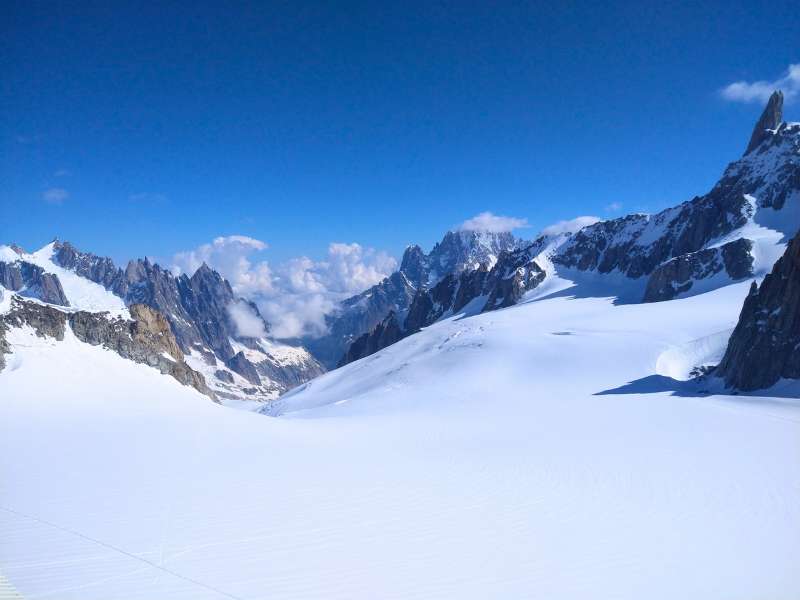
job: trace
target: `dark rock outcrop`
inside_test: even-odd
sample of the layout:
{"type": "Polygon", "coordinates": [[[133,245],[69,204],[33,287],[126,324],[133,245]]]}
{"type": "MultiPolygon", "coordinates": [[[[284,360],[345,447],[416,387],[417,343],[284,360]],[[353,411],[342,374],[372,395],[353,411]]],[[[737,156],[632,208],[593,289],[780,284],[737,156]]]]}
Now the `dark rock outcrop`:
{"type": "Polygon", "coordinates": [[[341,366],[370,355],[400,340],[406,335],[401,328],[394,312],[390,312],[384,320],[376,326],[372,332],[366,333],[361,336],[351,345],[346,354],[340,362],[339,366],[341,366]]]}
{"type": "Polygon", "coordinates": [[[0,284],[7,289],[18,292],[22,295],[39,299],[45,302],[62,306],[70,306],[60,281],[55,274],[47,273],[39,266],[20,260],[9,263],[0,261],[0,284]]]}
{"type": "Polygon", "coordinates": [[[730,338],[726,352],[715,373],[724,380],[727,387],[744,391],[768,388],[778,382],[781,378],[800,379],[800,278],[800,233],[789,244],[784,254],[759,286],[753,283],[744,304],[737,324],[730,338]]]}
{"type": "Polygon", "coordinates": [[[682,255],[668,261],[657,267],[649,277],[643,302],[653,302],[673,299],[680,294],[689,292],[697,281],[704,280],[724,271],[731,280],[736,281],[753,275],[752,241],[741,238],[718,247],[705,249],[692,253],[682,255]]]}
{"type": "Polygon", "coordinates": [[[213,399],[214,395],[206,385],[203,376],[188,366],[167,321],[163,315],[145,305],[132,305],[130,309],[132,320],[113,318],[107,313],[95,313],[83,311],[66,313],[54,307],[22,300],[14,297],[10,311],[0,317],[0,327],[5,328],[29,325],[40,337],[51,337],[63,341],[67,324],[79,340],[92,345],[101,345],[115,352],[124,358],[156,368],[163,374],[168,374],[184,385],[190,386],[213,399]]]}
{"type": "Polygon", "coordinates": [[[545,279],[546,273],[535,260],[544,241],[540,239],[527,247],[516,251],[503,254],[489,274],[487,280],[481,293],[489,296],[482,310],[487,311],[516,305],[525,293],[536,288],[545,279]]]}
{"type": "Polygon", "coordinates": [[[758,147],[762,142],[771,137],[771,132],[777,129],[782,122],[783,95],[780,90],[776,90],[770,97],[766,106],[759,120],[755,126],[744,155],[748,154],[758,147]]]}
{"type": "Polygon", "coordinates": [[[215,375],[219,380],[229,384],[234,384],[234,379],[229,371],[220,370],[215,371],[215,375]]]}
{"type": "Polygon", "coordinates": [[[53,245],[53,261],[64,268],[69,269],[83,277],[101,285],[118,296],[125,298],[127,293],[128,283],[123,270],[118,268],[110,258],[97,256],[90,253],[82,252],[69,243],[56,240],[53,245]]]}
{"type": "Polygon", "coordinates": [[[225,364],[228,368],[245,378],[246,380],[254,385],[258,385],[261,383],[260,378],[255,366],[247,359],[242,351],[240,351],[226,361],[225,364]]]}

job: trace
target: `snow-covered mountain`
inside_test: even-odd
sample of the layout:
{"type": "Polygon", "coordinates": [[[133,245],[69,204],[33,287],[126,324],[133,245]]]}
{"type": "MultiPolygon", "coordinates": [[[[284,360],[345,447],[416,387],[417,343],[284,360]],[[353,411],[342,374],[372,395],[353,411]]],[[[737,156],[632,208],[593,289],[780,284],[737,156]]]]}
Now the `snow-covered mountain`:
{"type": "MultiPolygon", "coordinates": [[[[34,298],[61,311],[74,330],[74,311],[95,315],[107,312],[108,320],[94,319],[94,327],[103,329],[105,321],[116,318],[128,328],[142,321],[133,317],[127,306],[147,306],[164,316],[181,354],[180,359],[205,381],[211,396],[222,401],[255,400],[265,401],[274,399],[287,390],[322,373],[324,369],[304,348],[276,342],[268,337],[268,325],[261,317],[255,305],[235,296],[228,282],[204,264],[191,276],[177,276],[146,259],[131,261],[125,270],[117,267],[110,259],[79,251],[67,242],[54,241],[38,251],[29,254],[16,247],[0,246],[0,284],[9,296],[18,296],[12,303],[17,312],[16,321],[37,328],[33,310],[43,311],[36,303],[22,302],[21,297],[34,298]],[[242,332],[238,320],[243,318],[251,325],[255,323],[261,334],[256,336],[250,331],[242,332]]],[[[107,336],[94,335],[95,342],[114,346],[107,336]]],[[[161,362],[156,358],[149,358],[150,363],[161,362]]]]}
{"type": "Polygon", "coordinates": [[[503,253],[519,247],[523,242],[507,232],[491,232],[460,230],[447,232],[427,255],[417,244],[407,247],[402,258],[399,270],[374,286],[340,303],[336,310],[326,318],[328,332],[325,336],[304,338],[302,342],[328,369],[338,365],[355,339],[371,331],[392,313],[404,318],[417,294],[432,287],[449,275],[492,267],[503,253]]]}
{"type": "Polygon", "coordinates": [[[0,490],[0,568],[25,597],[94,600],[262,598],[492,598],[657,600],[797,597],[796,557],[800,551],[800,413],[796,403],[752,396],[697,395],[685,380],[694,365],[717,362],[749,288],[747,281],[688,298],[658,303],[616,304],[610,299],[552,294],[552,280],[536,289],[527,303],[467,318],[449,317],[369,357],[319,377],[280,399],[281,419],[227,409],[152,369],[76,339],[68,328],[62,342],[14,328],[12,364],[0,374],[0,468],[5,484],[0,490]]]}
{"type": "Polygon", "coordinates": [[[588,225],[572,235],[544,236],[527,245],[502,251],[488,268],[454,270],[435,284],[416,293],[408,309],[387,316],[377,327],[355,339],[341,364],[361,358],[444,317],[460,312],[468,314],[508,307],[520,301],[549,276],[582,283],[579,293],[606,294],[624,302],[654,302],[689,296],[753,277],[763,277],[782,253],[788,240],[800,227],[800,123],[782,122],[782,93],[774,93],[755,128],[745,155],[728,166],[720,180],[709,193],[652,215],[636,214],[588,225]]]}
{"type": "Polygon", "coordinates": [[[231,306],[247,310],[210,268],[180,279],[145,260],[119,270],[111,262],[56,243],[32,254],[0,246],[0,482],[0,570],[25,597],[94,600],[313,598],[489,598],[661,600],[794,599],[800,596],[796,559],[800,551],[800,374],[797,365],[800,242],[785,243],[799,225],[798,125],[779,123],[780,96],[774,96],[746,151],[710,193],[653,216],[633,215],[486,254],[487,262],[449,261],[410,247],[406,268],[345,304],[342,330],[380,319],[351,363],[305,382],[255,411],[235,411],[208,400],[229,375],[233,391],[245,389],[264,356],[304,362],[306,351],[239,335],[231,306]]]}

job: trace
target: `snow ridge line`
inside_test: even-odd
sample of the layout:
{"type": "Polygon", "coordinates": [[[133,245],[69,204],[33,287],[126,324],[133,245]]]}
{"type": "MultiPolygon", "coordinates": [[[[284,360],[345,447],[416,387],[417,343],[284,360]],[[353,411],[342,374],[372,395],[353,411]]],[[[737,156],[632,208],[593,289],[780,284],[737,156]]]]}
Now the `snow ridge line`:
{"type": "Polygon", "coordinates": [[[245,600],[239,597],[171,570],[152,561],[119,548],[106,542],[98,540],[74,530],[59,525],[54,523],[4,506],[0,506],[0,510],[50,527],[77,537],[121,554],[150,566],[172,576],[230,599],[235,600],[245,600]]]}

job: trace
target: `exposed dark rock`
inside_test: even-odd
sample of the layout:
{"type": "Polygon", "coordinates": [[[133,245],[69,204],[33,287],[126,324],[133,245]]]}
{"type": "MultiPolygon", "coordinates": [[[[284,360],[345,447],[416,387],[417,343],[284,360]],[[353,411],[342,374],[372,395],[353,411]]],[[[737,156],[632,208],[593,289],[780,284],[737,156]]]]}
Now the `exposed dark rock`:
{"type": "MultiPolygon", "coordinates": [[[[489,275],[481,293],[489,295],[483,310],[485,311],[508,307],[517,303],[525,293],[537,287],[545,278],[546,274],[534,258],[540,250],[541,240],[526,248],[503,254],[489,275]]],[[[475,293],[474,297],[480,295],[475,293]]]]}
{"type": "Polygon", "coordinates": [[[323,365],[334,369],[352,342],[360,336],[370,331],[392,311],[398,314],[405,314],[409,307],[416,293],[416,289],[402,271],[398,271],[367,290],[342,302],[336,312],[326,317],[328,334],[318,337],[307,336],[301,339],[302,343],[323,365]]]}
{"type": "Polygon", "coordinates": [[[416,289],[427,284],[428,276],[430,269],[430,261],[419,245],[413,245],[406,248],[402,258],[400,270],[407,278],[416,289]]]}
{"type": "Polygon", "coordinates": [[[254,365],[247,359],[242,351],[240,351],[226,361],[224,362],[228,368],[237,373],[254,385],[258,385],[261,383],[259,375],[254,365]]]}
{"type": "Polygon", "coordinates": [[[800,233],[789,244],[786,251],[760,285],[752,284],[749,294],[745,301],[737,324],[730,338],[726,353],[714,374],[724,379],[727,387],[747,391],[767,388],[778,382],[781,378],[800,379],[800,278],[800,233]]]}
{"type": "Polygon", "coordinates": [[[24,296],[36,298],[48,303],[64,306],[70,306],[59,279],[55,274],[45,273],[41,267],[21,260],[10,263],[0,262],[0,284],[7,289],[17,292],[24,296]]]}
{"type": "Polygon", "coordinates": [[[125,272],[116,266],[110,258],[102,257],[80,251],[68,242],[56,241],[53,246],[53,261],[57,264],[72,271],[81,276],[103,286],[122,298],[126,298],[129,283],[125,276],[125,272]]]}
{"type": "Polygon", "coordinates": [[[372,332],[363,334],[351,345],[346,354],[340,362],[339,366],[341,366],[370,355],[402,339],[405,335],[398,322],[394,312],[390,312],[381,323],[380,322],[372,332]]]}
{"type": "Polygon", "coordinates": [[[0,319],[8,327],[20,328],[28,324],[39,337],[52,337],[59,341],[64,339],[65,329],[67,321],[66,313],[54,307],[24,300],[18,297],[13,297],[11,301],[11,308],[7,313],[0,315],[0,319]]]}
{"type": "Polygon", "coordinates": [[[234,384],[234,379],[230,372],[222,370],[215,371],[215,376],[220,380],[230,384],[234,384]]]}
{"type": "Polygon", "coordinates": [[[682,255],[665,262],[653,271],[649,278],[643,300],[645,302],[653,302],[673,299],[680,294],[690,291],[696,281],[706,279],[724,270],[731,280],[739,280],[753,275],[752,241],[741,238],[718,247],[706,249],[682,255]]]}
{"type": "Polygon", "coordinates": [[[765,140],[770,138],[773,131],[779,127],[782,121],[783,95],[780,90],[776,90],[770,97],[766,106],[759,120],[756,124],[745,152],[745,155],[756,149],[765,140]]]}
{"type": "Polygon", "coordinates": [[[54,307],[21,300],[14,297],[9,312],[1,316],[2,327],[19,327],[29,324],[40,337],[51,337],[63,341],[67,322],[78,340],[93,345],[101,345],[117,353],[124,358],[156,368],[162,373],[170,375],[181,383],[192,387],[215,400],[214,394],[206,385],[203,376],[186,365],[183,355],[165,317],[146,305],[132,305],[130,309],[133,320],[112,317],[107,313],[94,313],[83,311],[66,313],[54,307]]]}

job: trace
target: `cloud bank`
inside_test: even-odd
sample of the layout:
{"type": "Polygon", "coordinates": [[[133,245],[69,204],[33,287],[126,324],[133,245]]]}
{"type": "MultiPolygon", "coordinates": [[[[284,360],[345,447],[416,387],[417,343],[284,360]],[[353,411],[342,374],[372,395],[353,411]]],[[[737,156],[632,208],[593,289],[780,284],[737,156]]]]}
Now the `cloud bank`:
{"type": "MultiPolygon", "coordinates": [[[[325,315],[333,310],[337,302],[376,284],[396,269],[397,261],[387,254],[355,243],[330,243],[324,260],[316,261],[304,256],[291,259],[273,266],[265,260],[255,260],[253,256],[269,248],[265,242],[247,236],[236,235],[217,238],[192,250],[179,253],[173,257],[173,272],[191,274],[204,262],[222,274],[230,283],[236,293],[256,303],[261,313],[270,324],[274,337],[287,338],[308,335],[317,336],[326,333],[325,315]]],[[[251,331],[251,323],[238,307],[231,315],[235,323],[244,330],[251,331]]]]}
{"type": "Polygon", "coordinates": [[[766,103],[772,93],[779,89],[783,91],[785,101],[790,101],[800,95],[800,64],[790,64],[784,76],[774,81],[766,81],[762,80],[753,82],[741,81],[732,83],[722,89],[720,93],[723,98],[729,101],[749,103],[755,102],[762,104],[766,103]]]}
{"type": "Polygon", "coordinates": [[[487,211],[479,214],[463,222],[457,229],[465,231],[484,231],[494,233],[509,232],[516,229],[529,227],[527,219],[505,216],[496,215],[487,211]]]}
{"type": "Polygon", "coordinates": [[[244,337],[260,338],[266,336],[266,330],[262,319],[257,315],[255,310],[245,301],[237,301],[230,304],[227,308],[229,314],[234,323],[238,335],[244,337]]]}
{"type": "Polygon", "coordinates": [[[573,219],[560,221],[546,227],[541,231],[541,235],[555,236],[560,234],[569,233],[574,233],[586,226],[593,224],[601,220],[597,217],[593,216],[580,216],[573,219]]]}

